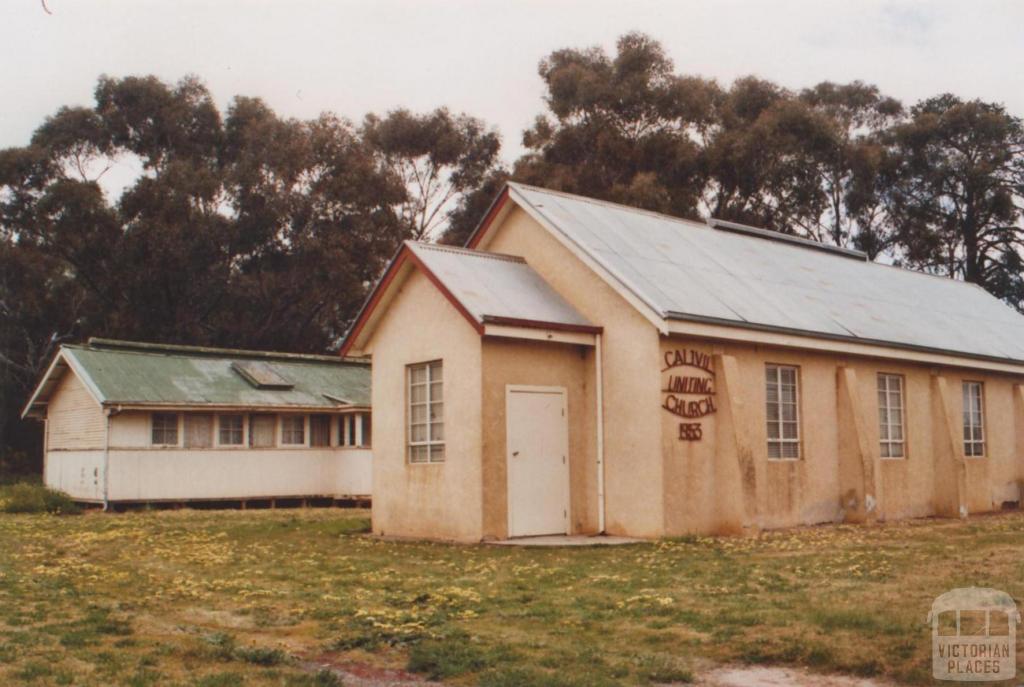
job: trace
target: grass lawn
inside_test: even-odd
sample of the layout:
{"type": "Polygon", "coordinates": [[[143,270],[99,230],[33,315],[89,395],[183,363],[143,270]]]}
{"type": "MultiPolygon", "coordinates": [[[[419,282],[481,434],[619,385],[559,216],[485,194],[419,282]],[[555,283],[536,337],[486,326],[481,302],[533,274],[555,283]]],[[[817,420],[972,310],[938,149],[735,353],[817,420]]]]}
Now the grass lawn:
{"type": "Polygon", "coordinates": [[[825,526],[740,539],[697,538],[608,548],[530,549],[382,541],[366,535],[368,512],[335,510],[185,511],[80,516],[0,515],[0,684],[115,685],[253,685],[328,686],[340,683],[331,675],[317,672],[308,662],[407,669],[439,680],[491,686],[640,684],[682,681],[714,662],[804,665],[815,671],[884,676],[907,683],[930,683],[930,642],[925,620],[932,598],[953,587],[974,585],[999,587],[1019,599],[1024,593],[1024,513],[975,518],[969,522],[923,521],[872,527],[825,526]]]}

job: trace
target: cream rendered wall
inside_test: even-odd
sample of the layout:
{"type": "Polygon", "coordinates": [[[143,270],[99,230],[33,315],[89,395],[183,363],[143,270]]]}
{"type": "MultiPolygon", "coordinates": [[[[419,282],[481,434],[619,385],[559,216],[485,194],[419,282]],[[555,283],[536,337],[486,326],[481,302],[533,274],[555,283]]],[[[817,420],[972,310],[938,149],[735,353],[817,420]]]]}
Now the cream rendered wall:
{"type": "Polygon", "coordinates": [[[596,467],[596,444],[594,378],[594,348],[574,345],[506,339],[486,338],[483,345],[483,443],[484,537],[502,539],[508,536],[506,389],[507,385],[560,386],[567,389],[569,437],[570,497],[570,533],[596,533],[598,529],[596,467]]]}
{"type": "Polygon", "coordinates": [[[478,542],[483,536],[481,436],[481,341],[476,331],[419,270],[414,269],[386,310],[366,348],[372,356],[372,390],[374,458],[372,516],[374,533],[478,542]],[[435,464],[409,464],[406,452],[406,366],[436,360],[443,360],[444,414],[446,446],[446,462],[435,464]]]}
{"type": "MultiPolygon", "coordinates": [[[[946,378],[954,403],[956,428],[961,429],[961,385],[964,380],[983,381],[985,388],[987,449],[985,458],[966,458],[968,512],[977,513],[1001,509],[1003,502],[1021,500],[1019,485],[1024,477],[1021,455],[1024,405],[1013,398],[1019,379],[952,368],[938,369],[913,363],[843,357],[786,349],[673,337],[663,340],[662,351],[683,348],[735,356],[741,376],[737,391],[754,456],[756,479],[755,527],[773,528],[842,520],[847,514],[848,483],[840,476],[840,449],[840,423],[850,423],[838,413],[837,369],[847,365],[856,375],[858,401],[878,482],[876,517],[887,520],[936,514],[946,466],[938,465],[934,443],[942,430],[933,417],[932,376],[937,373],[946,378]],[[802,452],[800,460],[768,460],[764,368],[769,362],[799,367],[802,452]],[[900,374],[904,379],[906,457],[900,460],[880,458],[877,377],[878,373],[900,374]]],[[[715,461],[720,459],[715,432],[717,413],[700,419],[705,437],[699,442],[679,442],[677,428],[681,419],[662,409],[662,437],[666,450],[666,534],[721,532],[723,500],[738,496],[716,488],[715,461]]]]}
{"type": "Polygon", "coordinates": [[[656,537],[664,533],[663,451],[659,414],[655,411],[659,404],[659,336],[654,326],[620,295],[520,208],[512,209],[502,223],[490,230],[491,237],[484,250],[522,256],[556,291],[594,324],[603,327],[604,416],[605,422],[606,531],[610,534],[656,537]]]}

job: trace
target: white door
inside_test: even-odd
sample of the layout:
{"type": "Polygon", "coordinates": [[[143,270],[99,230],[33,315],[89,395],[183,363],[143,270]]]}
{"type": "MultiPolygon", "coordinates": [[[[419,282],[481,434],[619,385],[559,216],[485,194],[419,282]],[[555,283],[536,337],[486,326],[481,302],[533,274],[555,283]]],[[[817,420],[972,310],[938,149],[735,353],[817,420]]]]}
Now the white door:
{"type": "Polygon", "coordinates": [[[531,387],[510,386],[506,387],[509,536],[514,537],[560,534],[567,534],[569,530],[569,493],[568,428],[565,389],[558,387],[531,387]]]}

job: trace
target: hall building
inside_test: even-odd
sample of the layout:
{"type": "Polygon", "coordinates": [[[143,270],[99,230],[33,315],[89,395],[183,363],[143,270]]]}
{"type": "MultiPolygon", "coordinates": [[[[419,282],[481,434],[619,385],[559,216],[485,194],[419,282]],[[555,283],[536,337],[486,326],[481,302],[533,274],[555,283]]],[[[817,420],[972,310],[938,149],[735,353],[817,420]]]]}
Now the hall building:
{"type": "Polygon", "coordinates": [[[372,358],[373,528],[377,534],[468,541],[553,534],[610,534],[643,537],[736,532],[825,522],[883,520],[932,515],[958,516],[1019,506],[1024,472],[1024,317],[975,285],[871,262],[862,253],[724,221],[696,222],[509,182],[464,248],[406,242],[370,296],[342,345],[342,355],[372,358]]]}

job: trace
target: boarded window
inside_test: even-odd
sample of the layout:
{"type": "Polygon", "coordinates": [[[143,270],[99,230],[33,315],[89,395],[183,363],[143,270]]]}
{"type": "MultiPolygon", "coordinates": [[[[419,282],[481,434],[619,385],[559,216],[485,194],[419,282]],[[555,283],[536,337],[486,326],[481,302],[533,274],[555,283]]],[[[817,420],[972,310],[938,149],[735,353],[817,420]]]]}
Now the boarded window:
{"type": "Polygon", "coordinates": [[[980,457],[985,455],[984,419],[983,386],[981,382],[963,382],[963,415],[964,437],[964,451],[966,456],[980,457]]]}
{"type": "Polygon", "coordinates": [[[905,456],[904,425],[903,380],[901,375],[887,374],[878,374],[878,381],[879,425],[880,433],[880,457],[885,458],[901,458],[905,456]]]}
{"type": "Polygon", "coordinates": [[[286,415],[281,417],[281,439],[282,445],[305,445],[305,417],[301,415],[286,415]]]}
{"type": "Polygon", "coordinates": [[[151,442],[153,445],[170,446],[178,446],[178,415],[175,413],[152,413],[152,420],[151,442]]]}
{"type": "Polygon", "coordinates": [[[310,445],[314,447],[326,447],[330,446],[330,437],[331,417],[327,415],[310,415],[310,445]]]}
{"type": "Polygon", "coordinates": [[[408,366],[408,432],[409,462],[414,463],[443,462],[445,457],[443,410],[443,370],[441,361],[408,366]]]}
{"type": "Polygon", "coordinates": [[[184,427],[185,433],[185,447],[194,449],[211,448],[213,444],[213,416],[209,414],[195,414],[191,413],[185,415],[184,427]]]}
{"type": "Polygon", "coordinates": [[[799,377],[797,368],[792,366],[766,365],[766,398],[768,453],[768,459],[796,459],[800,457],[799,394],[798,383],[799,377]]]}
{"type": "Polygon", "coordinates": [[[274,415],[252,415],[250,422],[250,446],[256,448],[265,448],[274,447],[276,443],[275,439],[276,419],[274,415]]]}
{"type": "Polygon", "coordinates": [[[244,436],[243,430],[244,420],[244,416],[240,415],[220,415],[218,419],[219,429],[219,433],[218,440],[220,445],[229,446],[239,446],[243,444],[244,436]]]}

